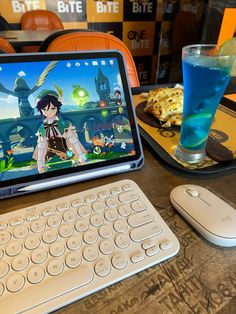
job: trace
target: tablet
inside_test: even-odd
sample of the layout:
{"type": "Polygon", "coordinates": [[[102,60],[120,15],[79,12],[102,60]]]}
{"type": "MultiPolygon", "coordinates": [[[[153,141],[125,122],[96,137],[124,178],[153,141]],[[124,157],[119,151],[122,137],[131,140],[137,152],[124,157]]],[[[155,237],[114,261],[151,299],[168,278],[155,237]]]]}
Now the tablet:
{"type": "Polygon", "coordinates": [[[92,51],[88,52],[44,53],[0,55],[0,198],[8,197],[63,185],[107,175],[114,174],[137,169],[142,166],[144,159],[128,81],[122,54],[117,51],[92,51]]]}

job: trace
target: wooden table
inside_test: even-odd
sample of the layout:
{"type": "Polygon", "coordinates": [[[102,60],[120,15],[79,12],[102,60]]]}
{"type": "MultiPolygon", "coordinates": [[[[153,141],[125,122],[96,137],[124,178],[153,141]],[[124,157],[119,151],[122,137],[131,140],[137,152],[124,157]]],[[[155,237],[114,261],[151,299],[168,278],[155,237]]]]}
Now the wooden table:
{"type": "Polygon", "coordinates": [[[120,282],[56,311],[57,314],[119,314],[123,313],[127,314],[140,313],[150,314],[169,313],[206,313],[235,314],[236,310],[236,248],[222,248],[211,244],[205,240],[174,210],[169,201],[170,192],[175,186],[186,183],[198,184],[212,189],[228,200],[236,203],[236,171],[220,176],[196,176],[188,177],[169,168],[158,160],[157,156],[144,146],[145,164],[142,169],[132,172],[107,177],[19,197],[0,201],[1,212],[6,212],[56,198],[118,180],[126,178],[132,179],[138,184],[179,239],[181,246],[179,254],[171,259],[120,282]]]}
{"type": "Polygon", "coordinates": [[[56,32],[57,31],[50,31],[44,30],[46,31],[42,31],[36,30],[38,31],[22,30],[8,30],[6,31],[0,31],[0,37],[2,37],[8,41],[14,48],[26,46],[40,46],[45,39],[50,35],[56,32]]]}

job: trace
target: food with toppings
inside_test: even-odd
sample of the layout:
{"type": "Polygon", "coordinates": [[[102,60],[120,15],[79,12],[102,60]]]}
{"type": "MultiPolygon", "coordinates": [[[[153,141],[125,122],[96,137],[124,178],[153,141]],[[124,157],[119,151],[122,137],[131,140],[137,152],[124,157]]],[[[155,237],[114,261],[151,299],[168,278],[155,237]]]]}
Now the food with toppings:
{"type": "Polygon", "coordinates": [[[163,127],[169,127],[172,125],[181,125],[182,121],[183,103],[183,88],[159,88],[157,89],[151,90],[148,94],[146,107],[145,107],[144,111],[153,114],[161,123],[163,127]]]}

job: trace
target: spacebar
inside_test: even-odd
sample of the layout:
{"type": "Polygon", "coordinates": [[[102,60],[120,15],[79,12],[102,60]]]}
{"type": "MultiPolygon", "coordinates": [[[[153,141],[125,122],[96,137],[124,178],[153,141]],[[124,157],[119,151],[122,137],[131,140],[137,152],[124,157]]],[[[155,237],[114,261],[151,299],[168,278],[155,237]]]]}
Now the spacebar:
{"type": "Polygon", "coordinates": [[[4,310],[4,314],[13,313],[20,313],[34,308],[41,304],[45,303],[55,298],[67,293],[71,291],[79,288],[91,282],[93,278],[93,273],[91,269],[86,266],[82,266],[81,268],[70,270],[61,275],[57,277],[53,277],[39,284],[33,285],[28,288],[17,293],[13,295],[10,295],[0,301],[0,307],[4,310]]]}

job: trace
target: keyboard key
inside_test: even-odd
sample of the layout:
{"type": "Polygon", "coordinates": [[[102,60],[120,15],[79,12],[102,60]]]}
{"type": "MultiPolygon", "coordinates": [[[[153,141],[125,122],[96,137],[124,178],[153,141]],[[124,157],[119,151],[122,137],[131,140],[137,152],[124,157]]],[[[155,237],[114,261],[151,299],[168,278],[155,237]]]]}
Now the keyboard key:
{"type": "Polygon", "coordinates": [[[68,222],[73,222],[75,220],[76,216],[76,212],[72,210],[67,210],[69,211],[64,212],[62,218],[63,216],[63,219],[64,221],[70,223],[68,222]]]}
{"type": "Polygon", "coordinates": [[[39,248],[34,251],[33,252],[31,256],[31,259],[33,263],[38,264],[42,263],[46,260],[48,255],[45,249],[43,248],[39,248]]]}
{"type": "Polygon", "coordinates": [[[49,216],[55,213],[55,209],[51,207],[45,209],[43,209],[41,213],[43,217],[49,216]]]}
{"type": "Polygon", "coordinates": [[[85,205],[81,206],[78,210],[78,212],[79,216],[84,217],[86,217],[90,215],[92,211],[92,210],[90,205],[85,205]]]}
{"type": "Polygon", "coordinates": [[[57,209],[59,212],[64,211],[70,208],[70,205],[67,203],[64,203],[57,205],[57,209]]]}
{"type": "Polygon", "coordinates": [[[118,202],[117,198],[113,197],[108,197],[105,202],[107,206],[107,207],[111,208],[115,208],[118,204],[118,202]]]}
{"type": "Polygon", "coordinates": [[[131,227],[137,227],[143,225],[152,221],[153,221],[154,217],[150,212],[146,211],[145,212],[141,212],[133,215],[128,218],[128,222],[131,227]]]}
{"type": "Polygon", "coordinates": [[[47,223],[49,227],[54,228],[56,228],[60,225],[62,221],[61,217],[57,215],[52,215],[54,216],[50,216],[47,220],[47,223]]]}
{"type": "Polygon", "coordinates": [[[70,237],[73,233],[74,229],[74,226],[70,224],[65,224],[61,226],[60,225],[59,232],[58,230],[60,236],[64,238],[66,238],[70,237]]]}
{"type": "Polygon", "coordinates": [[[107,255],[111,254],[114,251],[115,247],[114,242],[110,240],[103,240],[100,245],[100,250],[102,254],[107,255]]]}
{"type": "Polygon", "coordinates": [[[122,185],[122,189],[125,191],[129,191],[134,189],[133,188],[132,184],[127,183],[127,184],[122,185]]]}
{"type": "Polygon", "coordinates": [[[111,269],[110,262],[108,262],[108,261],[104,259],[100,259],[95,265],[95,271],[98,276],[103,277],[107,276],[110,273],[111,269]]]}
{"type": "Polygon", "coordinates": [[[89,227],[89,222],[86,220],[78,220],[75,225],[75,229],[79,232],[82,232],[86,231],[89,227]]]}
{"type": "Polygon", "coordinates": [[[110,194],[108,190],[106,190],[98,192],[98,197],[101,199],[103,199],[109,196],[110,194]]]}
{"type": "Polygon", "coordinates": [[[127,258],[124,254],[120,253],[116,253],[112,258],[112,263],[113,267],[120,270],[126,267],[128,263],[128,259],[127,258]]]}
{"type": "Polygon", "coordinates": [[[16,292],[22,289],[25,283],[25,279],[23,275],[17,273],[12,275],[8,278],[6,286],[9,291],[12,292],[16,292]]]}
{"type": "Polygon", "coordinates": [[[146,205],[143,201],[139,200],[132,202],[131,207],[132,205],[132,209],[137,212],[138,212],[142,211],[146,209],[146,205]]]}
{"type": "Polygon", "coordinates": [[[47,267],[47,271],[49,275],[53,276],[57,276],[58,275],[63,271],[64,265],[60,259],[54,259],[50,261],[47,267]]]}
{"type": "Polygon", "coordinates": [[[65,247],[63,243],[61,242],[57,242],[53,243],[50,247],[49,251],[51,256],[56,257],[58,257],[64,254],[65,250],[65,247]]]}
{"type": "Polygon", "coordinates": [[[23,223],[24,222],[24,218],[20,216],[16,217],[15,217],[11,219],[9,223],[11,227],[12,226],[16,226],[23,223]]]}
{"type": "Polygon", "coordinates": [[[84,199],[86,203],[91,203],[96,201],[96,199],[97,199],[95,194],[91,194],[91,195],[84,196],[86,197],[84,199]]]}
{"type": "Polygon", "coordinates": [[[172,247],[173,243],[172,245],[172,242],[167,239],[164,240],[164,241],[160,243],[160,247],[162,250],[166,250],[172,247]]]}
{"type": "Polygon", "coordinates": [[[113,233],[113,228],[109,225],[104,225],[106,224],[102,225],[99,229],[99,235],[103,238],[107,238],[111,237],[113,233]]]}
{"type": "Polygon", "coordinates": [[[132,212],[131,207],[130,209],[129,205],[120,205],[118,209],[118,211],[120,215],[125,217],[129,216],[132,212]]]}
{"type": "Polygon", "coordinates": [[[125,232],[128,228],[128,225],[126,221],[124,220],[118,219],[120,220],[115,221],[114,226],[114,230],[117,232],[121,233],[125,232]]]}
{"type": "Polygon", "coordinates": [[[90,221],[91,225],[97,227],[102,225],[104,220],[102,216],[97,214],[95,214],[91,216],[90,221]]]}
{"type": "Polygon", "coordinates": [[[128,235],[120,234],[116,237],[115,242],[117,246],[118,247],[122,249],[123,249],[129,246],[130,242],[129,237],[128,239],[128,235]]]}
{"type": "Polygon", "coordinates": [[[110,193],[111,191],[112,196],[113,195],[119,194],[122,190],[121,187],[117,186],[118,187],[111,188],[110,193]]]}
{"type": "Polygon", "coordinates": [[[153,246],[155,247],[152,247],[146,250],[146,255],[148,256],[152,256],[158,254],[160,252],[160,248],[157,246],[153,246]]]}
{"type": "Polygon", "coordinates": [[[97,201],[97,202],[92,204],[92,207],[95,212],[100,212],[104,210],[105,208],[105,202],[103,201],[97,201]]]}
{"type": "Polygon", "coordinates": [[[146,239],[150,238],[159,234],[162,232],[162,228],[161,227],[158,223],[153,222],[145,225],[144,225],[132,230],[130,234],[131,239],[136,242],[140,242],[146,239]]]}
{"type": "Polygon", "coordinates": [[[0,234],[0,245],[5,244],[10,241],[11,237],[11,236],[10,232],[6,231],[1,231],[0,234]]]}
{"type": "Polygon", "coordinates": [[[129,192],[124,192],[119,195],[119,198],[120,202],[125,203],[129,203],[135,201],[139,199],[139,195],[136,192],[132,191],[127,191],[129,192]]]}
{"type": "Polygon", "coordinates": [[[43,231],[45,227],[45,224],[43,220],[38,220],[31,223],[31,231],[35,233],[39,233],[43,231]]]}
{"type": "Polygon", "coordinates": [[[98,256],[99,253],[97,247],[95,246],[86,246],[83,252],[83,255],[84,259],[90,262],[96,260],[98,256]]]}
{"type": "Polygon", "coordinates": [[[40,241],[41,242],[39,237],[35,235],[32,235],[30,236],[26,239],[24,244],[26,249],[31,250],[35,249],[40,245],[40,241]]]}
{"type": "Polygon", "coordinates": [[[23,246],[20,242],[16,241],[13,241],[9,243],[6,247],[6,254],[9,256],[15,256],[19,254],[22,250],[23,246]]]}
{"type": "Polygon", "coordinates": [[[28,276],[27,278],[30,283],[35,284],[39,283],[40,282],[44,279],[45,275],[45,271],[43,267],[37,265],[33,267],[29,270],[28,276]]]}
{"type": "Polygon", "coordinates": [[[137,263],[143,260],[144,260],[145,257],[143,253],[144,252],[138,251],[134,253],[133,253],[131,257],[131,259],[130,257],[132,263],[137,263]]]}
{"type": "Polygon", "coordinates": [[[38,219],[40,216],[39,212],[33,211],[35,212],[32,212],[26,215],[26,220],[28,221],[32,221],[38,219]]]}
{"type": "Polygon", "coordinates": [[[81,206],[83,203],[83,199],[79,198],[77,198],[77,199],[72,201],[71,204],[71,206],[76,208],[77,207],[81,206]]]}
{"type": "Polygon", "coordinates": [[[80,236],[74,236],[70,237],[67,241],[67,245],[68,249],[74,251],[74,250],[78,250],[81,246],[82,244],[82,240],[80,236]]]}
{"type": "Polygon", "coordinates": [[[90,230],[86,231],[83,237],[85,243],[90,244],[92,244],[96,242],[98,237],[97,232],[93,230],[90,230]]]}
{"type": "Polygon", "coordinates": [[[155,242],[151,239],[148,240],[143,243],[142,244],[142,248],[145,250],[150,248],[154,246],[155,246],[155,242]]]}
{"type": "Polygon", "coordinates": [[[11,265],[14,270],[17,271],[21,271],[23,270],[28,266],[29,262],[29,258],[25,255],[21,254],[21,255],[15,257],[13,260],[11,265]]]}
{"type": "Polygon", "coordinates": [[[57,235],[56,231],[52,229],[53,230],[47,230],[43,233],[42,238],[43,242],[47,243],[48,244],[52,243],[57,239],[57,235]]]}
{"type": "Polygon", "coordinates": [[[17,227],[13,230],[13,236],[18,239],[24,238],[27,234],[28,234],[29,230],[26,226],[22,225],[21,225],[17,227]]]}
{"type": "Polygon", "coordinates": [[[118,217],[117,211],[112,209],[110,209],[106,211],[105,214],[105,218],[106,220],[111,222],[115,221],[118,217]]]}
{"type": "Polygon", "coordinates": [[[81,265],[82,259],[81,254],[78,252],[72,252],[74,253],[70,253],[67,255],[65,263],[66,263],[67,267],[72,268],[72,269],[75,268],[79,267],[80,263],[81,265]]]}

